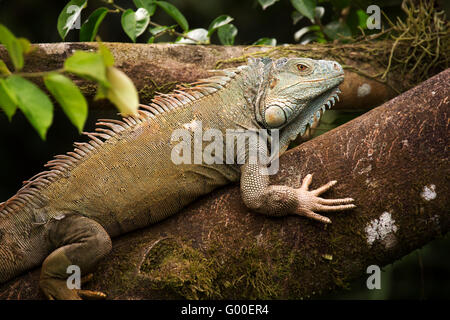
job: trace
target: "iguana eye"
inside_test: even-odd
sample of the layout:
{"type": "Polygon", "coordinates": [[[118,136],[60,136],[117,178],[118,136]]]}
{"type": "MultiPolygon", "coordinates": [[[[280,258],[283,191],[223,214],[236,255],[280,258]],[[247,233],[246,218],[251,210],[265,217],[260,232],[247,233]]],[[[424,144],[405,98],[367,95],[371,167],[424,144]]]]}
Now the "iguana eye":
{"type": "Polygon", "coordinates": [[[309,70],[309,67],[307,65],[303,64],[299,63],[301,64],[297,64],[297,69],[302,72],[305,72],[309,70]]]}

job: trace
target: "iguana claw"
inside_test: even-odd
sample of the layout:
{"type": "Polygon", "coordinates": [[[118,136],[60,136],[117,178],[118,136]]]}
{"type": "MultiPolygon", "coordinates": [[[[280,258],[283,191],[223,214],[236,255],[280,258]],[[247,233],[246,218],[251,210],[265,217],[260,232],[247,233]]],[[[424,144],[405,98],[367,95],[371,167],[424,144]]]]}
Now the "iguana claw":
{"type": "Polygon", "coordinates": [[[355,200],[353,198],[333,199],[325,199],[318,196],[326,191],[336,184],[338,182],[334,180],[314,190],[310,191],[308,189],[312,181],[312,175],[308,174],[303,180],[302,186],[296,190],[299,201],[299,205],[296,211],[296,214],[311,218],[327,224],[331,223],[331,219],[313,212],[316,211],[338,211],[352,209],[356,207],[355,204],[349,204],[355,200]]]}
{"type": "Polygon", "coordinates": [[[47,299],[52,300],[80,300],[84,299],[97,300],[105,299],[107,297],[105,293],[98,291],[87,290],[79,289],[69,289],[67,286],[66,280],[58,279],[46,279],[40,281],[40,286],[43,292],[47,299]]]}

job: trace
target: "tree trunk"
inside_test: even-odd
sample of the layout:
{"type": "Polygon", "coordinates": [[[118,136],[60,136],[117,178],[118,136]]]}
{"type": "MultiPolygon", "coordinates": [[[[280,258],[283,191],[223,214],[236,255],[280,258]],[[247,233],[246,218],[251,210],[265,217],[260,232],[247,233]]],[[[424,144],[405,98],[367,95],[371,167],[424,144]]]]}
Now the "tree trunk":
{"type": "MultiPolygon", "coordinates": [[[[449,204],[448,114],[450,99],[450,68],[366,114],[289,151],[280,158],[280,170],[271,183],[299,187],[302,179],[307,173],[314,173],[312,188],[335,179],[339,182],[326,196],[331,198],[354,197],[357,206],[356,210],[328,214],[333,223],[327,226],[302,217],[269,218],[249,211],[242,203],[237,185],[225,187],[196,202],[175,216],[148,228],[115,239],[113,251],[94,274],[94,279],[86,288],[104,291],[113,299],[198,298],[306,298],[343,286],[353,278],[363,275],[370,264],[382,266],[394,261],[450,230],[449,204]]],[[[39,269],[3,285],[0,289],[0,298],[25,299],[43,298],[38,289],[39,269]]]]}

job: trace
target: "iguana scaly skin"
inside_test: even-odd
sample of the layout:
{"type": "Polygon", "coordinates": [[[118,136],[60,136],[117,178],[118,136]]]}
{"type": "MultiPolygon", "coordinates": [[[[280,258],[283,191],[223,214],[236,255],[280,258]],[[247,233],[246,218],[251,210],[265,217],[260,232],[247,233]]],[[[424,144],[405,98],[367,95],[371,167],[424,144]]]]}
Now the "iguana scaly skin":
{"type": "MultiPolygon", "coordinates": [[[[95,133],[87,134],[91,140],[87,143],[76,143],[74,151],[56,158],[47,164],[50,169],[31,178],[16,195],[0,205],[0,284],[42,263],[40,287],[49,299],[75,299],[102,294],[83,290],[68,290],[66,283],[68,265],[77,265],[85,275],[112,249],[110,238],[157,222],[175,213],[200,196],[231,182],[240,181],[243,202],[251,209],[271,216],[302,215],[327,223],[331,221],[313,211],[335,211],[353,208],[352,199],[323,199],[318,196],[337,182],[333,181],[315,190],[308,191],[312,175],[306,176],[300,189],[270,184],[266,165],[249,161],[245,150],[237,150],[236,157],[244,156],[245,164],[176,164],[170,159],[175,143],[170,139],[175,129],[192,129],[200,120],[204,130],[211,128],[218,129],[225,135],[225,129],[253,130],[280,128],[280,148],[283,152],[292,140],[335,102],[339,91],[337,87],[343,80],[343,71],[338,62],[297,58],[279,60],[261,59],[251,60],[247,66],[219,71],[211,78],[197,82],[191,87],[181,87],[172,94],[157,96],[149,106],[142,106],[138,116],[131,116],[118,120],[101,120],[95,133]]],[[[256,148],[268,148],[259,144],[256,148]]]]}

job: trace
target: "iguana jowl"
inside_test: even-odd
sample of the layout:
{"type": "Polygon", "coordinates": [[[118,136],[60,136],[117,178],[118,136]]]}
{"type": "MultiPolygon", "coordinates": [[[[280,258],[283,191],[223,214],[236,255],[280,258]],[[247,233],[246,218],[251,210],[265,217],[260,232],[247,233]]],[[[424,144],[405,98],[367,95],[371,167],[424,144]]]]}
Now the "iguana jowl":
{"type": "Polygon", "coordinates": [[[116,120],[101,120],[95,133],[87,134],[91,140],[87,143],[75,143],[74,151],[56,158],[47,164],[50,169],[30,178],[16,195],[0,205],[0,284],[27,270],[42,264],[40,287],[48,298],[75,299],[88,295],[84,290],[68,290],[66,283],[68,265],[77,265],[86,274],[112,249],[110,238],[154,223],[174,214],[200,196],[228,183],[240,180],[242,199],[249,208],[270,216],[303,215],[329,224],[331,220],[313,211],[335,211],[353,208],[353,199],[325,199],[318,197],[337,182],[332,181],[313,191],[308,190],[312,177],[307,175],[299,189],[278,185],[270,185],[266,165],[248,161],[244,164],[175,164],[171,159],[173,144],[171,137],[173,131],[187,126],[195,121],[201,121],[203,128],[228,129],[256,130],[278,128],[280,135],[280,149],[285,150],[291,140],[305,131],[307,126],[337,99],[338,86],[344,79],[343,69],[337,62],[302,58],[273,60],[267,59],[254,59],[245,66],[219,71],[213,77],[197,82],[191,87],[183,87],[171,94],[157,96],[148,107],[142,105],[138,115],[116,120]]]}

